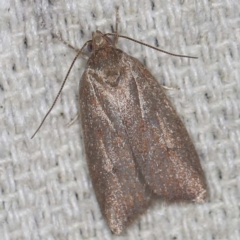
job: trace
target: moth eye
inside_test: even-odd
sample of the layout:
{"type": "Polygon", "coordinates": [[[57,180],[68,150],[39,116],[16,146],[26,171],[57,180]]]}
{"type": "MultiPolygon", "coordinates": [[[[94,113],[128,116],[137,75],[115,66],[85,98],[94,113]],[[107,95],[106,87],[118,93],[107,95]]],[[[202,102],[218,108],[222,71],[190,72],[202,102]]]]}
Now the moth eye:
{"type": "Polygon", "coordinates": [[[90,42],[87,46],[88,51],[91,52],[93,51],[93,44],[91,43],[90,42]]]}

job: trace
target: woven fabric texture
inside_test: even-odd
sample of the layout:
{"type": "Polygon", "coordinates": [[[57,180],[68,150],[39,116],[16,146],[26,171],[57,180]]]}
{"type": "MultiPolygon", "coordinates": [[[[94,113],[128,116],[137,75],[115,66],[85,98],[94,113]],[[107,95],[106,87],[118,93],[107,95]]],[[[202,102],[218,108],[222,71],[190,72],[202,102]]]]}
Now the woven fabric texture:
{"type": "Polygon", "coordinates": [[[28,240],[127,239],[176,239],[180,240],[227,239],[235,240],[240,239],[240,146],[239,142],[240,134],[240,8],[237,0],[217,0],[209,1],[197,0],[167,1],[163,0],[139,1],[62,0],[56,1],[38,0],[12,1],[0,1],[0,235],[1,240],[28,240]],[[71,64],[76,52],[51,36],[54,31],[76,48],[80,48],[92,35],[92,31],[112,32],[115,26],[115,8],[118,4],[120,13],[119,33],[175,53],[198,56],[197,60],[173,57],[124,39],[119,39],[118,47],[143,62],[161,84],[175,89],[166,92],[186,126],[199,154],[207,180],[209,195],[208,200],[205,204],[181,203],[168,204],[159,200],[132,224],[122,236],[113,236],[101,214],[89,177],[80,131],[80,121],[75,122],[70,128],[65,125],[78,114],[78,86],[87,60],[79,58],[74,66],[64,89],[51,113],[34,139],[29,139],[50,107],[71,64]]]}

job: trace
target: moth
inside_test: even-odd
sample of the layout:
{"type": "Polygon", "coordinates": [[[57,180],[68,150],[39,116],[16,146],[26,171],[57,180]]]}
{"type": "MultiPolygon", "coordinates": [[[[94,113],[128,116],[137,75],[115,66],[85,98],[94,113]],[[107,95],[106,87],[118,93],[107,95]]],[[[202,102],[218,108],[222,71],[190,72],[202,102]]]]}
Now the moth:
{"type": "MultiPolygon", "coordinates": [[[[110,33],[106,34],[96,31],[92,36],[92,40],[88,41],[79,51],[72,64],[64,81],[63,86],[75,61],[87,45],[90,53],[85,70],[80,81],[79,91],[80,119],[82,126],[86,157],[93,187],[102,213],[109,227],[114,234],[120,234],[141,214],[149,207],[151,200],[156,197],[170,201],[186,201],[202,203],[206,200],[207,188],[205,179],[198,155],[186,129],[166,95],[162,87],[149,71],[140,61],[117,48],[116,44],[119,37],[130,39],[117,33],[110,33]],[[109,37],[114,35],[114,41],[109,37]]],[[[43,121],[51,110],[52,106],[43,121]]]]}
{"type": "Polygon", "coordinates": [[[97,31],[92,40],[93,51],[88,61],[80,82],[79,95],[80,113],[86,154],[91,180],[102,212],[111,230],[117,234],[121,234],[133,220],[147,209],[154,195],[170,201],[192,201],[200,203],[204,202],[206,198],[206,183],[197,153],[191,141],[187,131],[161,86],[144,65],[138,60],[115,47],[107,36],[97,31]]]}

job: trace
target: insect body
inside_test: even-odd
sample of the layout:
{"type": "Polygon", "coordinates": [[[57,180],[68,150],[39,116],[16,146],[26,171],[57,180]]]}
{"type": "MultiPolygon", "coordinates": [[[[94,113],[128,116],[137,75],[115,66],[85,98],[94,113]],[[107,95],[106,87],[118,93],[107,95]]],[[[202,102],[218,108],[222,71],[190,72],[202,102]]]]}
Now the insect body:
{"type": "Polygon", "coordinates": [[[192,201],[200,203],[204,202],[206,198],[206,183],[197,153],[182,122],[164,92],[161,86],[142,63],[115,47],[111,40],[105,35],[97,31],[92,40],[92,53],[88,61],[80,83],[80,114],[87,160],[90,174],[97,198],[102,212],[110,228],[114,233],[119,234],[140,214],[145,211],[154,195],[170,201],[192,201]]]}

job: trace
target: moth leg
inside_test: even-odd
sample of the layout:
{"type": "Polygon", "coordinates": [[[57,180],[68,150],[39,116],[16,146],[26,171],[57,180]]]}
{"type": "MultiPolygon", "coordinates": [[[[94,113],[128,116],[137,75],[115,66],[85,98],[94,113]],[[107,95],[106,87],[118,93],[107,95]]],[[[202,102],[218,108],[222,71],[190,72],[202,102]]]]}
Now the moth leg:
{"type": "Polygon", "coordinates": [[[163,88],[167,90],[179,90],[181,88],[177,87],[169,87],[162,85],[161,84],[162,88],[163,88]]]}
{"type": "Polygon", "coordinates": [[[79,114],[78,114],[65,126],[69,127],[75,123],[78,119],[79,118],[79,114]]]}
{"type": "Polygon", "coordinates": [[[117,6],[116,9],[116,20],[115,31],[116,35],[114,37],[114,44],[115,48],[118,42],[118,37],[119,39],[118,34],[118,23],[120,22],[119,13],[119,6],[117,6]]]}
{"type": "MultiPolygon", "coordinates": [[[[52,34],[54,38],[56,38],[67,46],[74,50],[74,51],[79,52],[80,50],[74,47],[70,44],[68,43],[59,36],[53,33],[52,34]]],[[[82,52],[81,53],[80,55],[84,58],[88,60],[89,58],[90,57],[86,54],[82,52]]]]}

